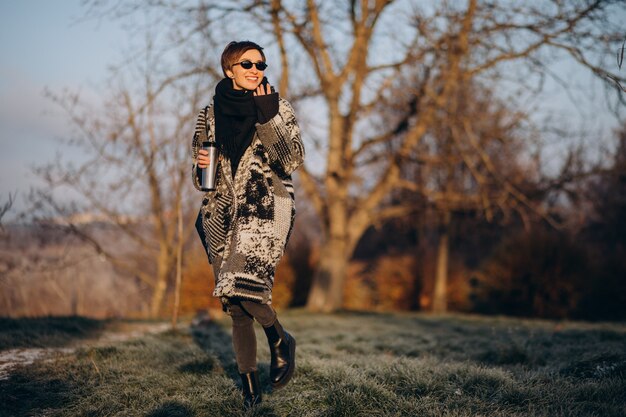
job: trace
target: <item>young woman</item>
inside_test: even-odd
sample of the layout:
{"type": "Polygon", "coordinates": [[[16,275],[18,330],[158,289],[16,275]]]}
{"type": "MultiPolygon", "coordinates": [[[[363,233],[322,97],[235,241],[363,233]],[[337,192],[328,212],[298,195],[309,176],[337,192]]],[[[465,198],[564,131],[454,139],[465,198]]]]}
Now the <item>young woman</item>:
{"type": "Polygon", "coordinates": [[[208,151],[201,149],[203,141],[215,141],[218,151],[216,190],[205,193],[196,226],[214,271],[215,281],[214,296],[220,298],[225,310],[232,318],[232,340],[239,372],[242,380],[246,405],[251,406],[261,402],[256,357],[256,340],[252,322],[254,318],[264,327],[271,353],[270,377],[273,388],[283,387],[290,379],[295,369],[295,339],[282,328],[271,305],[271,299],[275,268],[283,253],[292,229],[295,215],[294,193],[291,175],[303,162],[304,150],[294,112],[289,102],[274,92],[264,75],[267,66],[262,47],[252,42],[229,42],[222,55],[221,64],[225,78],[218,83],[212,105],[200,111],[192,144],[193,180],[195,187],[201,190],[199,170],[209,167],[208,151]]]}

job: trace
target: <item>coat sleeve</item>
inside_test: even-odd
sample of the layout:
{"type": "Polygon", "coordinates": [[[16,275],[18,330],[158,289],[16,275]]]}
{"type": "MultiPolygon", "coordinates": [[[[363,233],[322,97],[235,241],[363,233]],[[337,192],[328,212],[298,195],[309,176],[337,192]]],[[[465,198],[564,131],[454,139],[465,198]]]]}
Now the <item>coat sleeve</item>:
{"type": "Polygon", "coordinates": [[[207,136],[212,134],[209,129],[206,128],[208,122],[206,119],[208,112],[208,108],[204,108],[198,115],[191,146],[192,164],[192,180],[194,185],[197,190],[201,191],[200,176],[200,169],[197,165],[197,161],[198,153],[202,146],[202,141],[212,140],[207,136]]]}
{"type": "Polygon", "coordinates": [[[266,123],[262,124],[257,123],[256,128],[259,137],[268,155],[270,167],[281,177],[287,177],[303,163],[305,154],[304,146],[301,139],[300,130],[298,126],[293,108],[287,100],[281,98],[279,104],[279,113],[266,123]]]}

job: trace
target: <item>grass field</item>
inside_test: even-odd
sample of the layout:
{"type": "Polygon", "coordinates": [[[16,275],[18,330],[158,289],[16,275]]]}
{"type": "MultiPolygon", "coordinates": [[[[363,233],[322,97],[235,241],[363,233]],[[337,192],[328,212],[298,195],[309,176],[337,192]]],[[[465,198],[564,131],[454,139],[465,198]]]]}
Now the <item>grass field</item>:
{"type": "MultiPolygon", "coordinates": [[[[293,381],[283,390],[272,393],[267,383],[269,355],[262,330],[257,326],[261,378],[265,388],[263,405],[249,412],[243,412],[232,348],[228,318],[204,326],[143,336],[129,341],[79,348],[71,353],[58,353],[29,365],[15,368],[7,379],[0,380],[0,416],[9,416],[263,416],[626,416],[626,326],[619,324],[598,324],[523,320],[456,315],[437,317],[420,314],[346,313],[329,315],[311,314],[304,311],[289,311],[281,313],[281,320],[298,340],[297,370],[293,381]]],[[[71,330],[63,337],[41,337],[46,328],[35,320],[21,326],[18,321],[0,321],[3,332],[10,327],[23,329],[2,337],[2,348],[22,347],[32,343],[36,346],[74,344],[85,332],[71,330]]],[[[78,327],[88,332],[100,332],[107,324],[84,321],[78,327]]],[[[62,328],[75,329],[77,321],[86,319],[68,318],[62,328]]]]}

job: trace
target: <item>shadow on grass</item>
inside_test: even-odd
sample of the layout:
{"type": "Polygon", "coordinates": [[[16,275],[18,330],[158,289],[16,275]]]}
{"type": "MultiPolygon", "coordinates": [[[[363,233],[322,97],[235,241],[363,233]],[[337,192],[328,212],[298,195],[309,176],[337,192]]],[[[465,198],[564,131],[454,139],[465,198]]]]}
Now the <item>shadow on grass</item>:
{"type": "Polygon", "coordinates": [[[107,321],[93,319],[77,316],[70,316],[66,317],[15,318],[0,318],[0,350],[15,348],[34,347],[61,347],[69,344],[76,340],[95,337],[103,331],[107,321]]]}
{"type": "Polygon", "coordinates": [[[340,309],[331,314],[336,316],[351,317],[361,317],[366,318],[370,317],[373,318],[394,318],[394,312],[376,311],[367,310],[349,309],[340,309]]]}
{"type": "MultiPolygon", "coordinates": [[[[232,346],[232,336],[219,325],[213,322],[207,323],[191,327],[192,335],[195,342],[202,350],[212,355],[217,359],[227,375],[236,381],[239,380],[238,370],[236,365],[234,352],[232,346]]],[[[192,366],[186,372],[196,372],[200,367],[192,366]]]]}
{"type": "Polygon", "coordinates": [[[167,402],[156,409],[147,414],[146,417],[192,417],[196,415],[186,406],[182,404],[175,402],[167,402]]]}
{"type": "MultiPolygon", "coordinates": [[[[215,357],[227,376],[233,380],[237,386],[241,388],[241,380],[237,366],[234,352],[232,346],[232,338],[230,333],[224,330],[224,328],[215,322],[211,322],[191,327],[193,338],[196,344],[205,352],[213,356],[205,361],[196,361],[179,368],[180,372],[185,372],[197,374],[205,373],[213,370],[214,364],[212,357],[215,357]]],[[[269,363],[265,362],[259,362],[258,366],[262,392],[264,395],[273,392],[268,381],[269,376],[266,371],[269,367],[269,363]]]]}
{"type": "Polygon", "coordinates": [[[9,378],[0,381],[0,416],[23,416],[42,415],[45,409],[63,409],[68,403],[72,392],[76,393],[79,388],[65,379],[43,374],[37,370],[29,367],[14,372],[9,378]]]}
{"type": "Polygon", "coordinates": [[[178,367],[178,371],[183,373],[187,373],[197,375],[202,375],[207,374],[213,371],[215,367],[215,362],[213,358],[208,358],[205,360],[195,360],[184,364],[178,367]]]}

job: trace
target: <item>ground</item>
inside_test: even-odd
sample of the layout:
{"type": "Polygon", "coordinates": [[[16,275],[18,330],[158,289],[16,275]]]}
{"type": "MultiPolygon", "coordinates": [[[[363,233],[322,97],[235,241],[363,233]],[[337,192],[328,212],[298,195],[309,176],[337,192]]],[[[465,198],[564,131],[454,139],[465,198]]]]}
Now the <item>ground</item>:
{"type": "Polygon", "coordinates": [[[162,332],[171,327],[169,323],[161,322],[131,321],[113,321],[103,322],[78,317],[70,318],[60,318],[49,317],[42,319],[24,319],[18,320],[0,319],[0,327],[3,331],[3,335],[0,339],[0,380],[9,378],[13,369],[20,366],[30,365],[36,361],[49,359],[60,353],[73,353],[78,349],[88,346],[95,347],[136,338],[143,335],[162,332]]]}
{"type": "MultiPolygon", "coordinates": [[[[6,379],[0,381],[0,416],[52,415],[239,416],[626,416],[626,325],[621,324],[542,321],[459,315],[436,317],[423,314],[365,313],[312,314],[298,310],[281,312],[281,320],[298,341],[297,370],[293,381],[282,390],[273,392],[267,383],[269,358],[263,331],[257,326],[259,364],[264,391],[264,404],[248,413],[242,409],[237,372],[233,357],[228,317],[201,323],[180,325],[177,329],[148,334],[138,333],[124,340],[106,340],[94,343],[112,322],[87,321],[84,332],[68,332],[81,337],[39,337],[34,330],[30,336],[34,347],[62,349],[37,360],[12,367],[6,379]]],[[[0,342],[0,348],[12,350],[11,337],[23,344],[26,332],[8,331],[0,342]]],[[[10,321],[3,321],[2,328],[10,327],[10,321]]],[[[37,327],[35,321],[22,327],[37,327]]]]}

